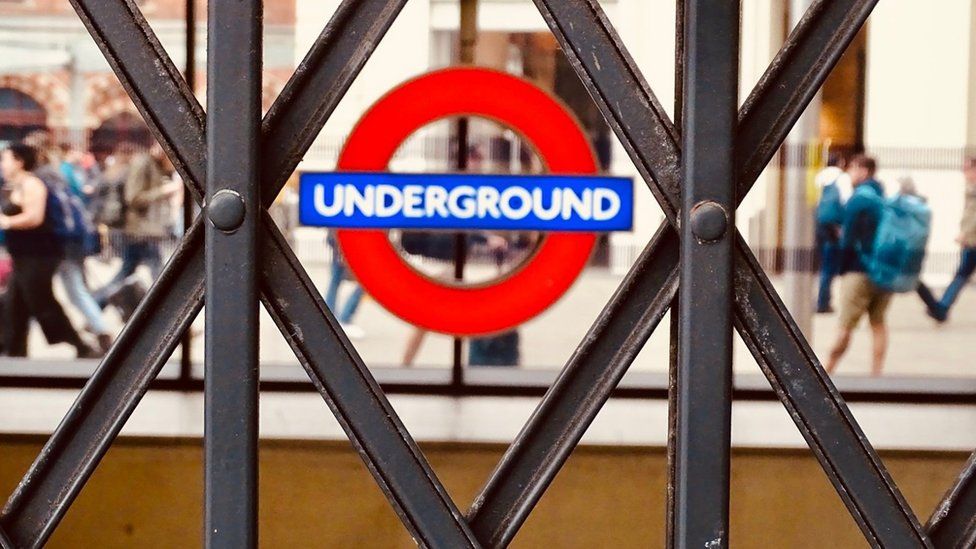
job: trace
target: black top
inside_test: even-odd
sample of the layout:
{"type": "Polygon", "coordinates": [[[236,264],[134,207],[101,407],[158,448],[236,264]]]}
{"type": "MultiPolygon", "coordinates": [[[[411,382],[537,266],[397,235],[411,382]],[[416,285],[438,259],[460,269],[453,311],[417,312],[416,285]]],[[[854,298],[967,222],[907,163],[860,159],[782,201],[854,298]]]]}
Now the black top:
{"type": "Polygon", "coordinates": [[[53,229],[51,222],[52,217],[61,213],[56,211],[57,204],[48,189],[46,204],[45,217],[43,222],[40,226],[33,229],[9,229],[5,231],[5,239],[7,250],[13,258],[26,256],[37,257],[62,257],[64,252],[63,243],[53,229]]]}

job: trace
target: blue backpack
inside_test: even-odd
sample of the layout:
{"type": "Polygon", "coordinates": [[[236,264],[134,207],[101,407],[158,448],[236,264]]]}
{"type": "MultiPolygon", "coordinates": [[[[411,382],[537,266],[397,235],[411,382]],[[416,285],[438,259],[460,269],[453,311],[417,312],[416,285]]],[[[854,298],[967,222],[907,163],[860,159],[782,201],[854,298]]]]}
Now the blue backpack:
{"type": "Polygon", "coordinates": [[[98,254],[102,250],[98,232],[79,197],[73,194],[58,173],[39,168],[35,173],[43,182],[48,192],[45,216],[45,223],[66,248],[70,254],[85,257],[98,254]]]}
{"type": "Polygon", "coordinates": [[[868,276],[875,285],[885,290],[895,292],[905,292],[914,291],[918,285],[931,225],[931,209],[922,198],[909,195],[897,195],[885,203],[873,244],[873,250],[864,260],[868,276]]]}
{"type": "Polygon", "coordinates": [[[845,211],[839,188],[836,181],[823,187],[820,200],[817,206],[816,218],[818,224],[825,225],[842,225],[844,220],[844,215],[845,211]]]}

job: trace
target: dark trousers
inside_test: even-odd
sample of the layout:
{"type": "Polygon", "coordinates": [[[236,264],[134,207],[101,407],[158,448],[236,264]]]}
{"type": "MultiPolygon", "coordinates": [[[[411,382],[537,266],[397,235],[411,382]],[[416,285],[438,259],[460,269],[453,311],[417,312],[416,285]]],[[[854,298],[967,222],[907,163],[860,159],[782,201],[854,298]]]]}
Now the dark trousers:
{"type": "Polygon", "coordinates": [[[32,318],[38,322],[49,344],[70,343],[77,346],[80,340],[78,335],[65,314],[63,309],[54,296],[52,286],[53,278],[61,262],[61,257],[41,256],[32,256],[13,257],[13,271],[8,284],[4,312],[4,350],[8,356],[21,357],[27,356],[27,344],[30,322],[32,318]]]}
{"type": "Polygon", "coordinates": [[[837,231],[835,226],[821,225],[817,226],[816,238],[820,259],[819,288],[817,302],[817,311],[827,311],[831,305],[831,289],[832,281],[839,272],[840,254],[840,246],[836,235],[837,231]]]}
{"type": "Polygon", "coordinates": [[[945,291],[941,299],[937,300],[926,285],[920,283],[918,293],[928,308],[930,315],[941,321],[946,319],[949,311],[957,299],[962,289],[976,271],[976,247],[964,247],[962,251],[959,265],[953,279],[945,291]]]}
{"type": "Polygon", "coordinates": [[[961,291],[976,270],[976,247],[967,247],[962,250],[960,262],[953,280],[947,288],[939,304],[947,311],[952,307],[961,291]]]}
{"type": "Polygon", "coordinates": [[[122,251],[122,266],[109,285],[120,283],[135,272],[139,265],[144,264],[149,267],[153,279],[157,278],[162,266],[162,261],[158,242],[145,239],[139,239],[131,238],[124,245],[122,251]]]}
{"type": "Polygon", "coordinates": [[[162,267],[162,261],[159,244],[151,239],[137,238],[126,236],[121,249],[122,265],[111,281],[93,294],[99,306],[104,309],[107,305],[110,297],[121,285],[127,278],[135,273],[140,264],[148,265],[153,281],[158,277],[162,267]]]}

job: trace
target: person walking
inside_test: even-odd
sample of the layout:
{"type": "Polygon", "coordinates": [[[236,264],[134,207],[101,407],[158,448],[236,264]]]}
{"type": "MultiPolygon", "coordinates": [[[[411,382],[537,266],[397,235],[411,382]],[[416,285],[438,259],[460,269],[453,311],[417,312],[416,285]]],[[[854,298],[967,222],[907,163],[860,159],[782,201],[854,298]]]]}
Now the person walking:
{"type": "Polygon", "coordinates": [[[162,269],[162,260],[159,243],[171,235],[171,216],[169,211],[170,197],[180,191],[180,182],[164,182],[164,171],[169,167],[167,158],[159,145],[155,144],[149,151],[135,155],[128,167],[113,168],[114,174],[106,174],[107,185],[112,186],[112,181],[124,176],[124,186],[118,195],[102,208],[115,212],[121,226],[121,248],[122,264],[119,270],[109,283],[97,292],[100,305],[104,308],[110,300],[135,272],[140,265],[147,265],[154,281],[162,269]]]}
{"type": "Polygon", "coordinates": [[[326,294],[324,298],[327,305],[336,317],[347,336],[351,339],[362,339],[365,335],[365,331],[360,327],[352,323],[354,315],[357,311],[363,295],[363,289],[350,275],[350,271],[344,260],[339,246],[332,231],[327,235],[327,242],[332,252],[332,259],[330,269],[330,279],[326,294]],[[350,281],[354,286],[350,294],[345,300],[340,309],[338,300],[340,287],[343,281],[350,281]]]}
{"type": "Polygon", "coordinates": [[[976,157],[971,157],[966,160],[963,171],[965,179],[963,213],[960,225],[960,232],[955,240],[961,247],[961,255],[959,264],[953,278],[940,299],[937,302],[926,286],[920,284],[919,293],[926,305],[928,315],[940,323],[947,320],[950,311],[962,290],[976,271],[976,157]]]}
{"type": "Polygon", "coordinates": [[[38,164],[34,173],[45,185],[49,193],[56,194],[66,221],[67,232],[61,236],[63,244],[63,259],[57,272],[69,301],[85,318],[88,330],[97,337],[101,352],[106,353],[113,340],[100,306],[88,286],[85,268],[85,259],[100,252],[99,236],[79,195],[75,194],[74,184],[65,178],[65,161],[62,155],[63,148],[55,148],[47,132],[35,132],[25,139],[36,151],[38,164]]]}
{"type": "Polygon", "coordinates": [[[84,342],[71,324],[53,293],[53,278],[63,258],[64,251],[62,242],[54,230],[55,216],[61,215],[60,207],[40,178],[31,173],[37,166],[37,154],[29,145],[15,144],[0,152],[0,166],[6,185],[10,186],[10,201],[20,212],[0,216],[0,227],[5,233],[6,246],[13,263],[13,271],[8,284],[4,309],[4,350],[7,356],[27,357],[29,328],[32,317],[38,322],[49,344],[68,343],[75,347],[78,358],[96,358],[100,354],[84,342]]]}
{"type": "Polygon", "coordinates": [[[820,258],[820,275],[818,296],[816,309],[817,313],[832,313],[831,292],[832,283],[839,270],[839,246],[841,227],[844,216],[844,204],[850,195],[850,180],[844,171],[847,163],[846,158],[839,154],[832,154],[827,167],[816,176],[816,182],[821,191],[820,199],[816,211],[816,243],[820,258]]]}
{"type": "Polygon", "coordinates": [[[864,315],[868,315],[873,336],[872,375],[881,375],[888,342],[886,316],[893,293],[877,287],[868,276],[866,260],[872,253],[876,234],[885,206],[884,191],[880,183],[875,179],[876,163],[872,157],[860,155],[850,160],[848,171],[854,191],[846,206],[841,230],[840,249],[840,273],[842,277],[842,291],[839,320],[839,333],[830,353],[827,365],[827,373],[833,373],[849,347],[853,331],[864,315]]]}

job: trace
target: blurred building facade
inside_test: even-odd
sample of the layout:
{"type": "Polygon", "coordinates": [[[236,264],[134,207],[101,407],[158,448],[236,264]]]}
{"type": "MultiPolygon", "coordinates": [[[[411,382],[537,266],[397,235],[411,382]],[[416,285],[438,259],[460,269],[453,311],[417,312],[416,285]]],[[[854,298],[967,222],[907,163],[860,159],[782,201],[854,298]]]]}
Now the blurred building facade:
{"type": "MultiPolygon", "coordinates": [[[[32,130],[44,127],[50,129],[61,139],[103,155],[121,140],[148,145],[150,137],[134,106],[67,0],[7,0],[0,3],[0,144],[19,139],[32,130]]],[[[269,106],[294,68],[295,4],[293,0],[267,2],[265,13],[265,109],[269,106]]],[[[169,55],[180,69],[186,69],[186,0],[137,0],[137,4],[169,55]]],[[[196,91],[202,103],[205,91],[206,35],[206,2],[201,0],[197,2],[196,51],[196,91]]]]}

